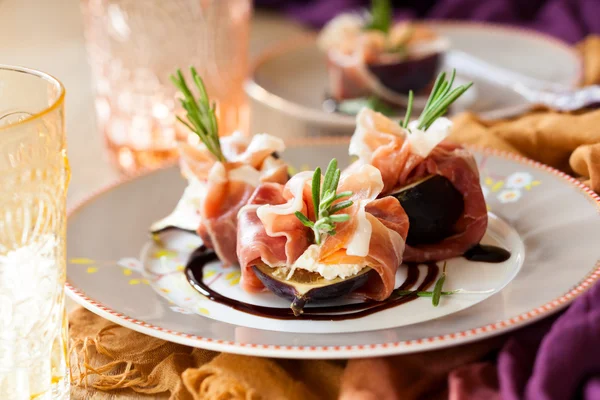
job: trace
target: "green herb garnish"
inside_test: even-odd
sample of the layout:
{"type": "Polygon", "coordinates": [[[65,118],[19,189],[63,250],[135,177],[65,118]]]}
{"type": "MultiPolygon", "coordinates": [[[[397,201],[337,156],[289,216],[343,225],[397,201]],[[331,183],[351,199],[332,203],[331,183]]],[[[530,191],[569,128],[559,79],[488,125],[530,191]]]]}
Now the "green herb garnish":
{"type": "MultiPolygon", "coordinates": [[[[427,130],[436,119],[444,115],[447,111],[449,106],[470,88],[473,84],[473,82],[451,89],[455,78],[456,70],[453,70],[449,81],[446,80],[446,73],[442,72],[437,78],[424,108],[418,120],[418,129],[427,130]]],[[[408,120],[413,107],[410,101],[410,91],[409,93],[409,106],[405,118],[400,124],[405,128],[408,126],[408,120]]]]}
{"type": "Polygon", "coordinates": [[[412,108],[414,96],[412,89],[411,91],[410,89],[408,99],[408,103],[404,120],[401,122],[401,126],[405,129],[407,129],[410,118],[412,112],[412,108]]]}
{"type": "Polygon", "coordinates": [[[181,71],[177,69],[177,74],[170,76],[171,82],[180,90],[184,97],[180,100],[182,107],[187,111],[187,122],[177,115],[177,119],[195,133],[196,133],[202,142],[218,161],[225,162],[226,160],[221,149],[218,130],[218,123],[215,112],[216,106],[214,102],[211,104],[203,81],[194,67],[190,68],[192,78],[199,92],[199,98],[196,99],[189,88],[181,71]]]}
{"type": "Polygon", "coordinates": [[[392,14],[393,12],[391,4],[389,0],[372,0],[371,2],[370,19],[369,23],[365,26],[365,30],[378,30],[384,33],[388,33],[392,24],[392,14]]]}
{"type": "MultiPolygon", "coordinates": [[[[415,295],[419,297],[433,297],[434,292],[432,291],[427,291],[407,290],[396,290],[393,294],[400,296],[404,296],[415,295]]],[[[454,294],[461,293],[461,291],[459,290],[454,290],[452,291],[442,291],[440,292],[440,296],[454,295],[454,294]]]]}
{"type": "Polygon", "coordinates": [[[441,296],[446,295],[451,295],[462,292],[461,290],[445,291],[442,290],[446,277],[446,262],[444,262],[442,273],[436,282],[434,286],[434,290],[432,291],[403,290],[398,290],[394,291],[395,295],[400,296],[406,296],[415,295],[419,297],[432,297],[432,304],[434,307],[438,307],[441,296]]]}
{"type": "Polygon", "coordinates": [[[365,107],[373,110],[389,117],[395,114],[395,110],[382,100],[375,96],[371,96],[369,97],[364,97],[352,99],[344,100],[338,103],[337,107],[340,112],[351,115],[356,115],[365,107]]]}
{"type": "Polygon", "coordinates": [[[441,275],[436,282],[433,292],[432,297],[432,305],[436,308],[439,304],[440,299],[442,291],[442,288],[446,278],[446,262],[444,262],[443,270],[441,275]]]}
{"type": "Polygon", "coordinates": [[[312,229],[314,233],[315,244],[320,245],[324,234],[335,235],[335,223],[348,221],[350,217],[348,214],[334,214],[352,205],[354,201],[348,200],[341,201],[334,204],[337,201],[352,195],[351,191],[337,193],[341,172],[337,165],[337,161],[334,157],[329,164],[321,185],[321,169],[317,168],[314,172],[311,185],[312,193],[312,199],[316,216],[315,221],[311,221],[308,217],[298,211],[295,214],[302,224],[312,229]]]}

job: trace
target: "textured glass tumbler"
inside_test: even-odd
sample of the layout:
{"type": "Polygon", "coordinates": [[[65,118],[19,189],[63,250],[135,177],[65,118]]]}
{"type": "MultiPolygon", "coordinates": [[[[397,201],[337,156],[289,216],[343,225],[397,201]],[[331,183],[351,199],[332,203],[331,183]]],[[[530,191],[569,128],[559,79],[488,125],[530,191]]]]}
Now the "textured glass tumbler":
{"type": "Polygon", "coordinates": [[[175,100],[176,90],[168,77],[179,68],[185,71],[194,65],[204,79],[211,98],[216,101],[221,135],[228,135],[237,130],[246,131],[248,127],[248,107],[243,85],[247,73],[248,57],[249,21],[252,9],[252,0],[81,0],[89,59],[95,83],[98,124],[104,135],[110,154],[121,170],[128,172],[143,168],[152,168],[176,157],[175,138],[185,133],[174,117],[179,105],[175,100]]]}
{"type": "Polygon", "coordinates": [[[64,125],[64,88],[56,79],[37,71],[0,65],[0,400],[69,399],[69,381],[66,357],[67,324],[64,300],[64,286],[66,273],[65,246],[66,220],[66,195],[70,173],[66,153],[66,141],[64,125]]]}

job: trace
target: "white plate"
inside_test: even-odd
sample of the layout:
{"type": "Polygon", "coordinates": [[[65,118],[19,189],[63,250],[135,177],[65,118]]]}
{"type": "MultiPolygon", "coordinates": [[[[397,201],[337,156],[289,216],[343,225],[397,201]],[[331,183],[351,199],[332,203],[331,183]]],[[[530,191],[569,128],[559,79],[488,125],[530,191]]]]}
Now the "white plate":
{"type": "MultiPolygon", "coordinates": [[[[431,306],[431,301],[413,301],[357,319],[349,319],[338,321],[310,321],[303,319],[284,320],[261,317],[246,313],[212,301],[203,296],[190,285],[181,266],[185,265],[192,251],[202,244],[198,236],[187,232],[171,230],[161,234],[159,244],[150,239],[142,250],[141,259],[144,275],[156,292],[186,312],[198,314],[219,321],[251,328],[294,333],[341,333],[362,332],[400,327],[438,318],[470,307],[486,299],[506,286],[518,274],[524,259],[524,246],[517,232],[495,215],[490,214],[488,233],[481,243],[496,245],[511,251],[511,259],[499,264],[466,261],[463,257],[447,260],[447,276],[444,286],[445,291],[461,289],[471,293],[451,297],[444,297],[438,307],[431,306]]],[[[270,293],[250,294],[243,291],[238,283],[240,278],[239,267],[223,267],[219,261],[206,265],[203,282],[222,295],[248,304],[286,309],[291,303],[270,293]]],[[[396,289],[406,280],[408,266],[402,265],[396,274],[396,289]]],[[[428,267],[423,265],[419,267],[419,278],[415,284],[407,289],[416,289],[424,281],[428,267]]],[[[332,306],[351,303],[348,299],[326,304],[332,306]]]]}
{"type": "MultiPolygon", "coordinates": [[[[355,121],[353,116],[325,112],[322,107],[328,85],[325,56],[316,46],[314,35],[304,35],[281,44],[267,51],[255,62],[251,77],[246,86],[247,93],[258,103],[285,115],[325,128],[343,130],[354,129],[355,121]]],[[[579,55],[571,46],[549,36],[529,30],[481,23],[456,23],[430,22],[430,27],[450,40],[452,49],[459,50],[489,63],[541,81],[573,87],[581,81],[582,65],[579,55]]],[[[486,116],[507,114],[516,109],[521,109],[524,103],[521,97],[508,89],[497,86],[488,81],[462,77],[459,70],[459,81],[473,80],[477,83],[457,104],[456,111],[469,110],[486,116]]],[[[281,123],[273,122],[274,129],[281,123]]],[[[274,111],[274,119],[279,118],[274,111]]]]}
{"type": "MultiPolygon", "coordinates": [[[[182,192],[184,183],[175,167],[161,170],[113,186],[85,201],[70,212],[68,228],[68,293],[74,300],[105,318],[149,335],[188,345],[229,352],[265,356],[299,358],[341,358],[396,354],[455,345],[508,331],[556,311],[577,297],[599,277],[597,239],[600,234],[600,198],[576,180],[548,167],[522,158],[489,151],[475,151],[491,215],[486,241],[500,244],[512,250],[512,258],[503,264],[468,263],[459,258],[449,261],[447,289],[459,288],[486,292],[479,295],[459,295],[444,297],[438,308],[432,307],[430,299],[424,298],[359,319],[332,322],[320,321],[284,321],[261,318],[230,309],[201,297],[189,286],[182,272],[187,253],[199,243],[194,236],[178,233],[162,236],[169,250],[162,249],[149,239],[148,227],[153,221],[169,212],[182,192]]],[[[347,162],[347,140],[322,139],[289,148],[283,155],[291,164],[301,169],[325,164],[332,156],[347,162]]],[[[286,307],[285,302],[268,294],[252,298],[238,289],[239,271],[235,268],[224,269],[216,265],[209,267],[212,288],[230,296],[238,296],[252,302],[286,307]]]]}

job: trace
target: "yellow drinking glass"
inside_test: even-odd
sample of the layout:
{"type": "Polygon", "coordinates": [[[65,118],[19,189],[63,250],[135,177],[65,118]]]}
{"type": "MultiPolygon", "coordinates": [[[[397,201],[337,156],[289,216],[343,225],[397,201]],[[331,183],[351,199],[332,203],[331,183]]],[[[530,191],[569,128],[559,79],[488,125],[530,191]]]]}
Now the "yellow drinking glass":
{"type": "Polygon", "coordinates": [[[66,153],[66,139],[64,125],[64,88],[58,80],[44,73],[24,68],[0,65],[0,400],[40,399],[69,399],[69,384],[66,352],[67,324],[64,304],[66,211],[66,195],[70,173],[66,153]]]}

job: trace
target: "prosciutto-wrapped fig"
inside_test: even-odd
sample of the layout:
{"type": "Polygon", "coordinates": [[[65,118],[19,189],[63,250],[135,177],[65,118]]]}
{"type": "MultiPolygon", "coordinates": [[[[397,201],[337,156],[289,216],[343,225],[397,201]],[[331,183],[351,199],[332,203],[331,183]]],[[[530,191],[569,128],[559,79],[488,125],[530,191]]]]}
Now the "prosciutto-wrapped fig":
{"type": "Polygon", "coordinates": [[[450,104],[471,86],[467,85],[452,89],[454,72],[449,82],[442,73],[435,85],[426,107],[418,119],[409,123],[410,109],[404,121],[399,124],[372,110],[364,109],[357,115],[357,126],[349,147],[349,153],[358,157],[358,161],[349,167],[350,171],[366,163],[375,166],[381,173],[384,185],[382,195],[392,195],[400,201],[410,221],[404,260],[416,262],[435,261],[463,255],[466,251],[479,243],[487,228],[487,209],[479,179],[479,173],[473,156],[461,146],[445,140],[451,129],[452,122],[442,116],[450,104]]]}
{"type": "Polygon", "coordinates": [[[396,270],[401,263],[408,226],[408,219],[399,202],[393,197],[378,198],[384,186],[380,172],[371,165],[362,165],[341,175],[334,159],[323,177],[319,168],[314,172],[302,172],[292,177],[285,185],[266,183],[258,187],[247,205],[240,210],[237,249],[242,271],[242,287],[249,292],[258,292],[267,289],[290,300],[295,314],[299,314],[307,302],[317,302],[343,296],[353,292],[369,299],[385,300],[394,288],[396,270]]]}
{"type": "Polygon", "coordinates": [[[318,46],[326,53],[329,76],[329,95],[338,102],[346,100],[374,96],[393,106],[406,106],[404,94],[411,90],[417,93],[423,92],[432,84],[441,63],[443,54],[448,48],[448,40],[440,37],[425,25],[411,22],[392,23],[392,10],[389,0],[373,0],[372,9],[365,17],[359,14],[342,14],[331,20],[322,30],[318,39],[318,46]]]}
{"type": "Polygon", "coordinates": [[[179,143],[182,173],[188,181],[188,185],[175,209],[170,215],[151,226],[151,232],[156,233],[169,228],[175,228],[197,232],[207,248],[213,249],[221,261],[226,265],[237,264],[236,248],[237,216],[239,209],[246,204],[256,187],[265,182],[285,183],[288,178],[287,166],[276,155],[286,147],[281,139],[265,134],[257,134],[250,138],[238,133],[219,139],[217,122],[214,112],[210,105],[201,79],[192,68],[192,74],[201,94],[200,100],[196,100],[189,90],[180,72],[175,81],[184,96],[182,103],[187,112],[187,126],[201,138],[198,144],[191,144],[184,140],[179,143]]]}

